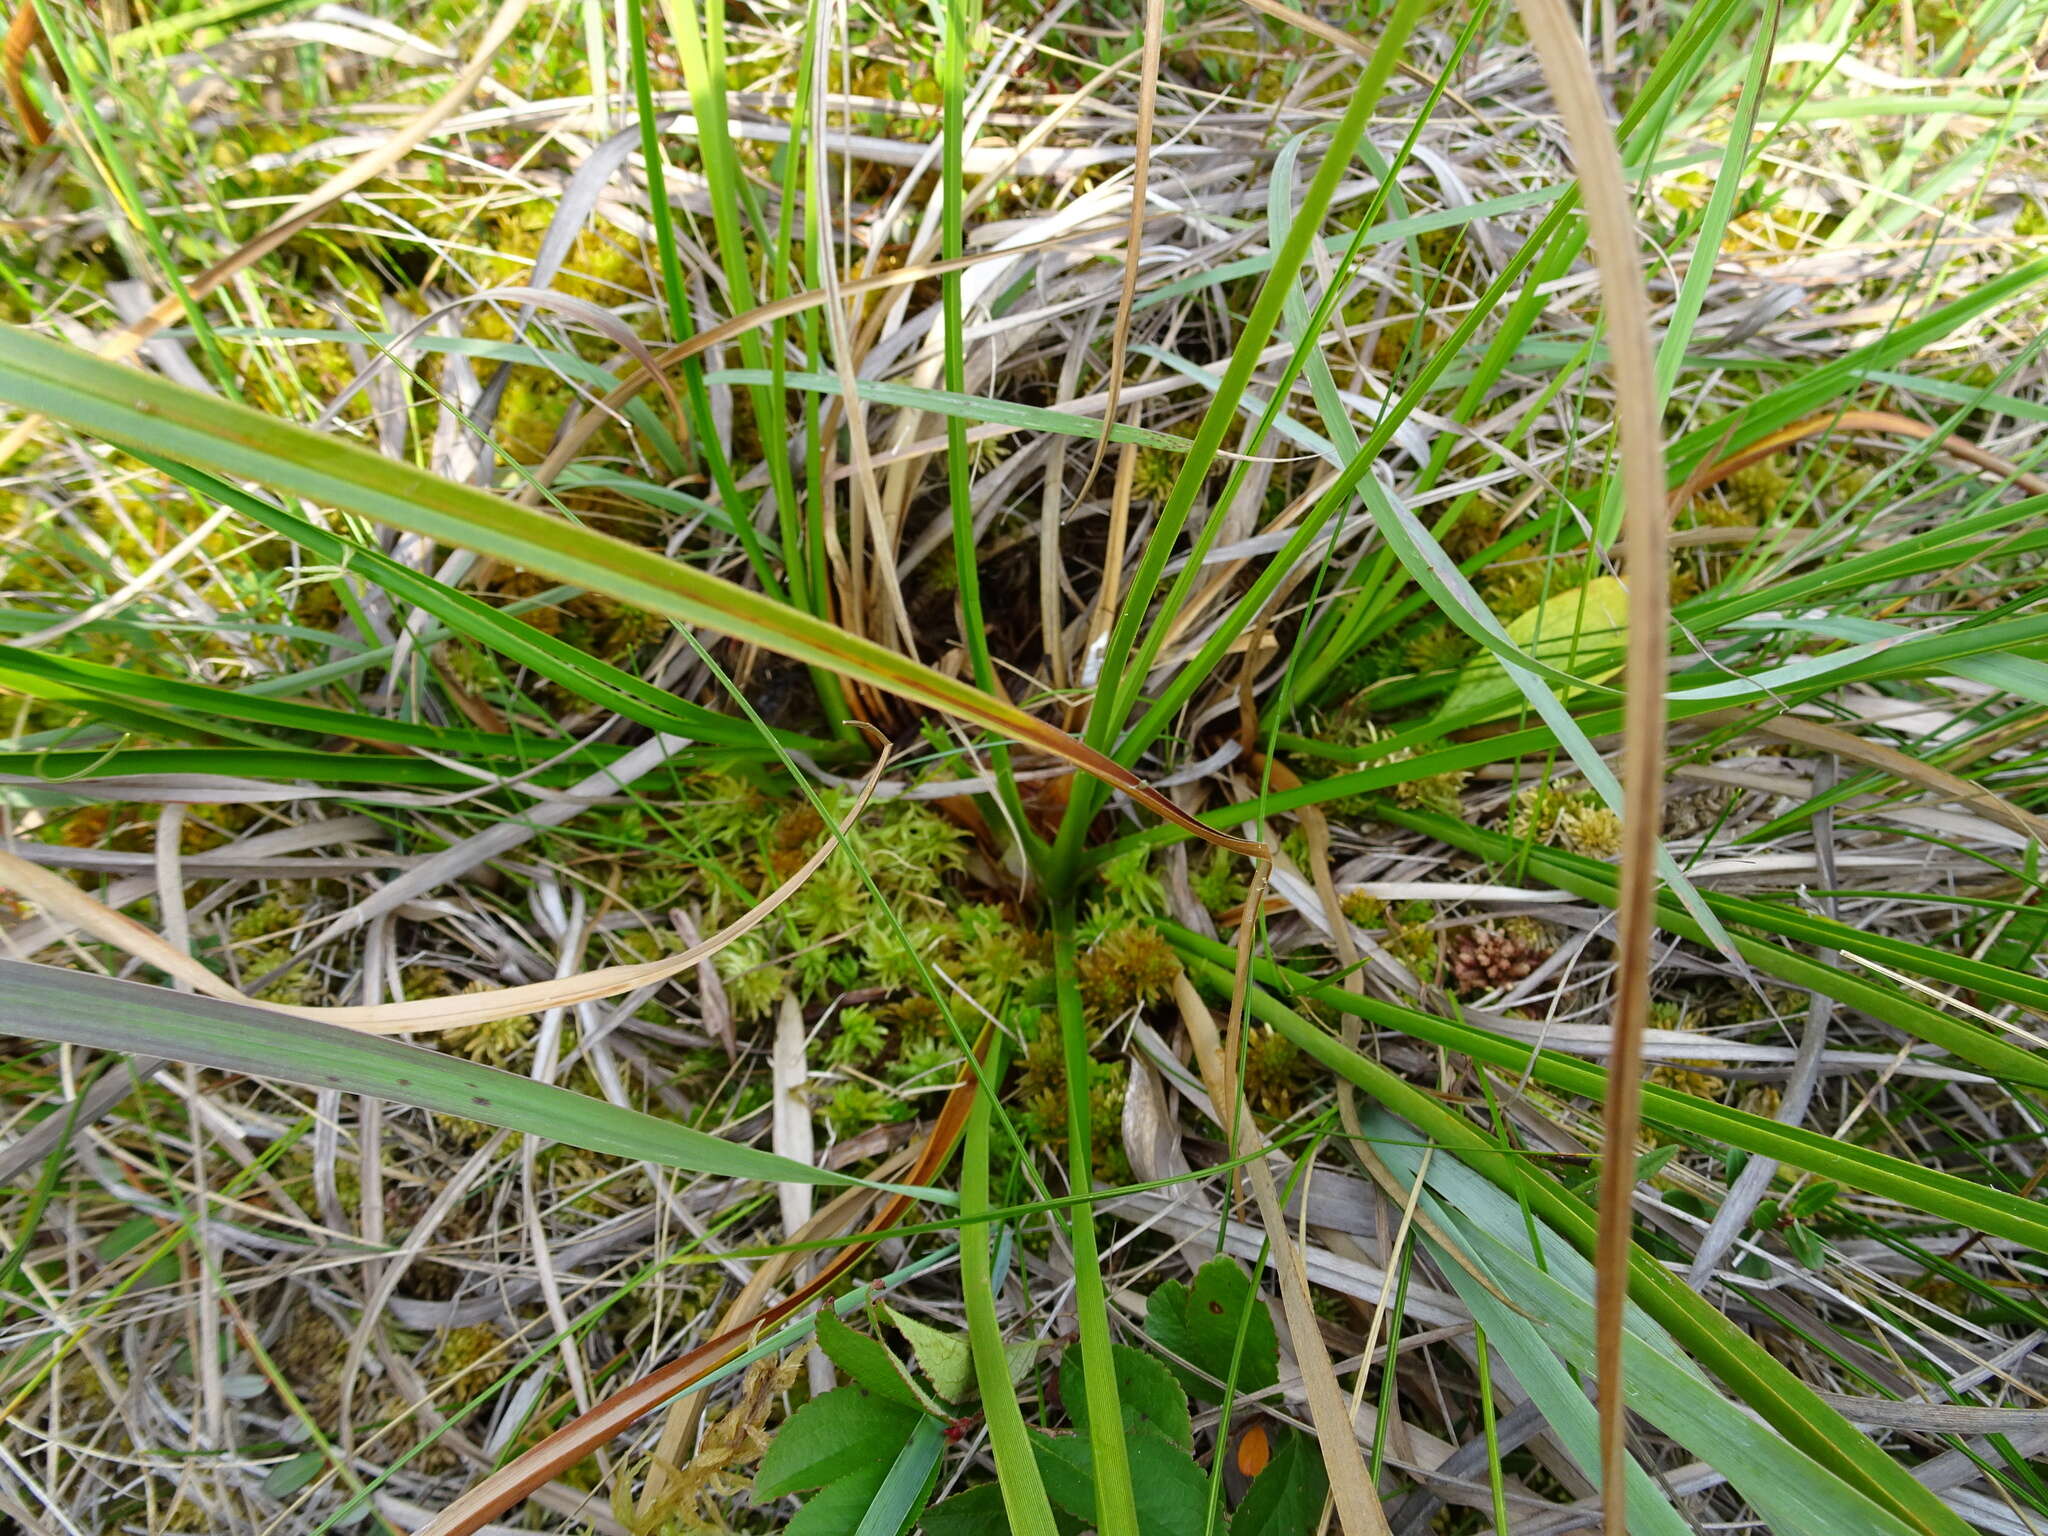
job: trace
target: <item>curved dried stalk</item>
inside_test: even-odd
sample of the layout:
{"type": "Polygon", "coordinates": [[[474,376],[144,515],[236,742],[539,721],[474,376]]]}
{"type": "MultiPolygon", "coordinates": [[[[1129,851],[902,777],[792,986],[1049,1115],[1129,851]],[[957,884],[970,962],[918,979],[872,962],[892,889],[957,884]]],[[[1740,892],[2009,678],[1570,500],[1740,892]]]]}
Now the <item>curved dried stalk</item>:
{"type": "MultiPolygon", "coordinates": [[[[1776,431],[1732,455],[1704,466],[1670,495],[1669,510],[1674,514],[1705,489],[1793,444],[1832,431],[1889,433],[1925,441],[1937,437],[1938,430],[1918,420],[1888,411],[1843,409],[1818,414],[1776,431]]],[[[2048,479],[2024,470],[2005,459],[1961,438],[1945,437],[1937,444],[1937,451],[2000,476],[2032,495],[2048,495],[2048,479]]]]}
{"type": "Polygon", "coordinates": [[[1603,1124],[1596,1293],[1596,1351],[1604,1528],[1608,1536],[1626,1536],[1627,1419],[1622,1387],[1624,1314],[1627,1301],[1644,1032],[1648,1018],[1664,764],[1666,627],[1668,622],[1667,499],[1661,428],[1661,408],[1637,230],[1617,144],[1577,29],[1560,0],[1520,0],[1519,7],[1564,121],[1577,164],[1609,329],[1621,460],[1623,537],[1629,568],[1623,761],[1624,825],[1618,916],[1614,1041],[1603,1124]]]}

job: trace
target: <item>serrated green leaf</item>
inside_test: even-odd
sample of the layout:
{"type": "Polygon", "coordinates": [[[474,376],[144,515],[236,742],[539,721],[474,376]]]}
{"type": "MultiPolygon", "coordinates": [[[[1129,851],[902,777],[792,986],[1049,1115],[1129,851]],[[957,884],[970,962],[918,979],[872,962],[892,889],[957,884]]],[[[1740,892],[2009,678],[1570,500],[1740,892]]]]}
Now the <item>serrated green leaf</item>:
{"type": "Polygon", "coordinates": [[[962,1401],[972,1393],[974,1377],[970,1340],[965,1336],[938,1329],[889,1307],[884,1309],[891,1323],[903,1334],[916,1362],[939,1396],[950,1401],[962,1401]]]}
{"type": "MultiPolygon", "coordinates": [[[[971,1339],[966,1335],[937,1329],[886,1305],[882,1310],[910,1346],[914,1360],[930,1382],[938,1396],[952,1402],[967,1402],[980,1395],[973,1366],[971,1339]]],[[[1027,1340],[1005,1344],[1003,1351],[1010,1380],[1015,1383],[1023,1379],[1038,1356],[1040,1345],[1027,1340]]]]}
{"type": "MultiPolygon", "coordinates": [[[[1127,1433],[1150,1431],[1171,1444],[1191,1453],[1193,1438],[1186,1394],[1162,1361],[1138,1349],[1118,1345],[1112,1347],[1112,1361],[1123,1424],[1127,1433]]],[[[1091,1420],[1079,1347],[1068,1350],[1063,1360],[1060,1376],[1061,1396],[1076,1424],[1085,1432],[1091,1420]]]]}
{"type": "Polygon", "coordinates": [[[1246,1338],[1237,1367],[1236,1386],[1238,1393],[1262,1391],[1277,1380],[1278,1342],[1269,1311],[1255,1297],[1251,1283],[1234,1259],[1219,1256],[1202,1266],[1191,1286],[1169,1280],[1156,1289],[1148,1300],[1145,1328],[1149,1337],[1216,1380],[1212,1382],[1168,1364],[1169,1371],[1191,1395],[1206,1401],[1222,1401],[1222,1392],[1215,1382],[1229,1381],[1241,1324],[1246,1338]]]}
{"type": "Polygon", "coordinates": [[[863,1387],[849,1385],[826,1393],[805,1404],[784,1423],[763,1458],[755,1482],[755,1497],[765,1499],[824,1485],[872,1467],[874,1474],[873,1488],[877,1488],[924,1414],[880,1397],[863,1387]]]}
{"type": "Polygon", "coordinates": [[[816,1337],[819,1347],[852,1382],[873,1392],[877,1397],[923,1412],[924,1406],[910,1382],[906,1368],[882,1342],[851,1328],[827,1307],[817,1314],[816,1337]]]}
{"type": "Polygon", "coordinates": [[[863,1519],[871,1507],[889,1475],[891,1462],[879,1462],[870,1466],[865,1465],[821,1488],[807,1500],[782,1529],[782,1536],[856,1536],[863,1519]]]}
{"type": "Polygon", "coordinates": [[[1000,1487],[994,1483],[987,1483],[958,1494],[926,1509],[922,1523],[923,1536],[1003,1536],[1009,1529],[1000,1487]]]}
{"type": "MultiPolygon", "coordinates": [[[[1185,1282],[1169,1280],[1161,1283],[1148,1297],[1144,1326],[1146,1335],[1172,1355],[1193,1362],[1197,1356],[1187,1325],[1187,1308],[1191,1289],[1185,1282]]],[[[1173,1376],[1193,1398],[1213,1401],[1216,1388],[1198,1375],[1169,1359],[1165,1363],[1173,1376]]]]}
{"type": "Polygon", "coordinates": [[[1195,1277],[1188,1302],[1187,1325],[1200,1354],[1197,1361],[1221,1380],[1228,1380],[1240,1330],[1245,1334],[1242,1350],[1237,1362],[1236,1386],[1239,1393],[1258,1392],[1278,1382],[1278,1342],[1270,1312],[1258,1297],[1248,1277],[1235,1260],[1223,1256],[1207,1262],[1195,1277]]]}
{"type": "MultiPolygon", "coordinates": [[[[1129,1433],[1126,1442],[1140,1536],[1188,1536],[1205,1528],[1209,1480],[1188,1452],[1146,1427],[1129,1433]]],[[[1048,1495],[1061,1509],[1090,1524],[1096,1519],[1092,1449],[1085,1434],[1055,1435],[1033,1430],[1029,1433],[1048,1495]]]]}
{"type": "Polygon", "coordinates": [[[1305,1436],[1285,1431],[1266,1466],[1254,1479],[1231,1519],[1231,1536],[1309,1536],[1317,1529],[1328,1488],[1327,1474],[1318,1451],[1305,1436]]]}

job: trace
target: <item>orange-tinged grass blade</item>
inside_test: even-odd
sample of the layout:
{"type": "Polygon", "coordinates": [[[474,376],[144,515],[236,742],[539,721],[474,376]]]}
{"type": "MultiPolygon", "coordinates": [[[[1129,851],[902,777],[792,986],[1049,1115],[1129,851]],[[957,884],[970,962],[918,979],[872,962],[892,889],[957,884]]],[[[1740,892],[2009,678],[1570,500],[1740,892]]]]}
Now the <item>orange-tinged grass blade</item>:
{"type": "Polygon", "coordinates": [[[1011,704],[815,617],[679,561],[498,496],[381,457],[355,444],[143,374],[17,327],[0,327],[0,398],[159,460],[177,461],[233,479],[262,482],[318,505],[337,507],[442,543],[458,546],[819,667],[973,723],[1080,768],[1175,824],[1229,850],[1256,856],[1261,845],[1208,828],[1110,757],[1011,704]]]}
{"type": "MultiPolygon", "coordinates": [[[[1670,509],[1674,514],[1704,490],[1794,444],[1831,431],[1884,433],[1924,440],[1935,437],[1938,429],[1914,419],[1888,411],[1842,409],[1814,415],[1773,433],[1733,455],[1704,466],[1671,495],[1670,509]]],[[[2030,473],[2005,459],[1963,439],[1951,436],[1943,439],[1936,450],[1999,476],[2033,495],[2048,494],[2048,478],[2030,473]]]]}
{"type": "Polygon", "coordinates": [[[27,55],[41,37],[40,19],[33,0],[19,0],[6,33],[4,48],[4,70],[6,91],[23,138],[31,147],[40,148],[50,142],[50,125],[29,94],[24,77],[27,55]]]}
{"type": "MultiPolygon", "coordinates": [[[[869,1248],[897,1224],[913,1202],[908,1195],[891,1195],[856,1241],[846,1245],[811,1279],[784,1300],[720,1334],[603,1400],[461,1495],[413,1536],[467,1536],[619,1435],[641,1417],[686,1390],[827,1289],[859,1262],[869,1248]]],[[[911,1183],[925,1183],[944,1166],[966,1125],[978,1089],[975,1063],[964,1066],[910,1175],[911,1183]]],[[[977,1062],[985,1055],[990,1037],[986,1029],[975,1047],[977,1062]]]]}

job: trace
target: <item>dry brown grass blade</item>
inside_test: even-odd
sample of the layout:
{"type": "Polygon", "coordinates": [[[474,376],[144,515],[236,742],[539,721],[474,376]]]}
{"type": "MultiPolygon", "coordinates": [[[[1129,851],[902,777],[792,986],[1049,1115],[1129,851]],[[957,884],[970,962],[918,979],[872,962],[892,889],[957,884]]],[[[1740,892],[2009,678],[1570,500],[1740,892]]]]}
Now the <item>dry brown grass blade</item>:
{"type": "MultiPolygon", "coordinates": [[[[1116,616],[1127,549],[1128,528],[1137,455],[1136,445],[1125,443],[1121,449],[1112,492],[1108,532],[1102,560],[1102,577],[1077,661],[1082,677],[1090,676],[1091,662],[1099,663],[1099,648],[1105,645],[1116,616]]],[[[1081,713],[1078,701],[1070,707],[1070,721],[1081,713]]]]}
{"type": "Polygon", "coordinates": [[[376,1034],[393,1034],[480,1024],[614,996],[680,974],[702,963],[751,931],[787,902],[838,849],[845,832],[865,809],[882,778],[889,754],[884,751],[863,783],[846,817],[796,871],[753,907],[715,934],[664,960],[603,968],[569,977],[518,986],[391,1004],[319,1007],[276,1004],[249,997],[148,928],[101,903],[62,876],[0,848],[0,887],[18,892],[48,912],[209,996],[376,1034]]]}
{"type": "MultiPolygon", "coordinates": [[[[1915,419],[1888,411],[1837,410],[1811,416],[1769,435],[1737,453],[1702,467],[1671,495],[1669,506],[1674,515],[1703,490],[1795,443],[1830,432],[1870,432],[1904,436],[1924,441],[1938,436],[1937,429],[1915,419]]],[[[2032,495],[2048,495],[2048,479],[2024,470],[2005,459],[1963,439],[1951,436],[1941,439],[1937,451],[2001,477],[2032,495]]]]}
{"type": "MultiPolygon", "coordinates": [[[[620,1434],[641,1417],[686,1390],[844,1276],[914,1203],[908,1195],[891,1195],[858,1239],[842,1247],[813,1277],[784,1300],[728,1329],[646,1376],[612,1394],[461,1495],[413,1536],[473,1536],[483,1525],[620,1434]]],[[[965,1127],[977,1088],[976,1068],[969,1062],[963,1070],[910,1174],[913,1183],[930,1184],[946,1162],[965,1127]]],[[[990,1036],[986,1030],[976,1045],[977,1060],[985,1053],[990,1036]]]]}
{"type": "Polygon", "coordinates": [[[1928,789],[2018,833],[2048,845],[2048,820],[2022,809],[1990,789],[1881,743],[1869,741],[1837,727],[1790,714],[1759,721],[1751,729],[1858,761],[1893,776],[1928,789]]]}
{"type": "Polygon", "coordinates": [[[1165,21],[1163,0],[1147,0],[1142,23],[1142,58],[1125,262],[1111,341],[1111,361],[1107,380],[1108,400],[1087,471],[1074,499],[1076,504],[1086,498],[1106,455],[1117,416],[1125,369],[1131,317],[1140,275],[1140,262],[1165,21]]]}
{"type": "MultiPolygon", "coordinates": [[[[873,636],[878,626],[869,625],[866,557],[871,541],[880,550],[885,544],[885,503],[874,469],[864,406],[855,387],[860,366],[845,308],[841,304],[838,258],[832,247],[834,223],[826,155],[812,155],[809,193],[822,211],[817,223],[825,247],[819,265],[827,298],[822,307],[832,354],[832,365],[843,389],[836,407],[844,415],[854,474],[849,501],[850,525],[846,550],[847,572],[841,587],[839,610],[842,621],[856,634],[873,636]]],[[[884,554],[876,560],[876,576],[906,654],[917,656],[913,627],[895,573],[894,561],[884,554]]],[[[823,126],[828,120],[828,78],[834,50],[818,47],[813,60],[811,113],[816,124],[823,126]]],[[[836,519],[828,513],[824,524],[836,530],[836,519]]],[[[828,428],[827,442],[836,440],[828,428]]]]}
{"type": "Polygon", "coordinates": [[[1627,1419],[1622,1387],[1624,1310],[1627,1297],[1642,1065],[1642,1039],[1648,1016],[1651,959],[1655,936],[1656,850],[1661,821],[1666,716],[1665,673],[1669,570],[1666,563],[1667,489],[1648,300],[1638,234],[1618,148],[1576,26],[1561,0],[1519,0],[1519,9],[1567,129],[1589,222],[1610,340],[1621,461],[1623,532],[1629,576],[1623,760],[1624,834],[1619,887],[1614,1039],[1604,1116],[1597,1247],[1596,1344],[1604,1528],[1608,1536],[1626,1536],[1625,1489],[1627,1419]]]}
{"type": "Polygon", "coordinates": [[[1209,1010],[1184,973],[1175,977],[1174,994],[1206,1089],[1224,1121],[1231,1157],[1251,1157],[1244,1167],[1272,1252],[1284,1312],[1341,1529],[1348,1536],[1389,1536],[1390,1528],[1358,1444],[1352,1409],[1337,1379],[1321,1335],[1300,1250],[1289,1234],[1283,1202],[1263,1154],[1265,1143],[1236,1095],[1230,1061],[1209,1010]]]}
{"type": "MultiPolygon", "coordinates": [[[[389,169],[453,115],[481,84],[495,56],[531,6],[532,0],[505,0],[492,19],[471,60],[447,92],[417,118],[302,197],[255,239],[183,284],[185,295],[196,303],[292,238],[341,198],[389,169]]],[[[101,357],[118,361],[135,355],[144,342],[183,313],[183,302],[176,293],[159,302],[143,318],[105,338],[95,351],[101,357]]],[[[43,420],[33,415],[17,425],[0,443],[0,466],[9,462],[32,438],[43,420]]]]}

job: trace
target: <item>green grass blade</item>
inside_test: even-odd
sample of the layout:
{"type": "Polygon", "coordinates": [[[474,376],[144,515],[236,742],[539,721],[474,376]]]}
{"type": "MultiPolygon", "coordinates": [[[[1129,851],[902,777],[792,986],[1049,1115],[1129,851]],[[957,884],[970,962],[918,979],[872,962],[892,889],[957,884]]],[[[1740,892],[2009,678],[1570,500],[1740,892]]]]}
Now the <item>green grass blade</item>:
{"type": "MultiPolygon", "coordinates": [[[[1528,1317],[1514,1315],[1454,1264],[1444,1268],[1455,1289],[1485,1317],[1489,1337],[1515,1338],[1551,1357],[1547,1373],[1537,1361],[1538,1379],[1562,1380],[1564,1425],[1591,1409],[1558,1360],[1583,1373],[1591,1368],[1594,1332],[1593,1270],[1547,1225],[1470,1168],[1439,1152],[1424,1171],[1410,1132],[1382,1110],[1365,1123],[1389,1162],[1405,1178],[1424,1177],[1432,1216],[1460,1239],[1464,1251],[1528,1317]]],[[[1725,1475],[1778,1532],[1823,1536],[1853,1530],[1901,1535],[1911,1529],[1721,1396],[1652,1318],[1631,1305],[1625,1319],[1629,1405],[1725,1475]]],[[[1571,1450],[1584,1467],[1597,1467],[1579,1446],[1571,1450]]],[[[1632,1497],[1630,1522],[1642,1518],[1632,1497]]],[[[1664,1516],[1678,1518],[1657,1495],[1664,1516]]]]}
{"type": "MultiPolygon", "coordinates": [[[[1127,667],[1142,624],[1174,548],[1230,426],[1262,352],[1279,321],[1309,247],[1343,176],[1347,173],[1383,87],[1423,9],[1415,0],[1404,0],[1392,12],[1370,62],[1338,123],[1332,126],[1324,155],[1296,210],[1296,218],[1275,255],[1273,267],[1239,333],[1230,358],[1158,518],[1109,637],[1103,660],[1104,695],[1090,712],[1087,739],[1099,748],[1107,745],[1123,727],[1123,718],[1143,681],[1142,670],[1127,667]]],[[[1069,826],[1079,819],[1078,813],[1068,814],[1069,826]]],[[[1063,828],[1062,843],[1073,841],[1063,828]]]]}
{"type": "MultiPolygon", "coordinates": [[[[180,1060],[221,1070],[370,1095],[519,1131],[590,1150],[704,1174],[744,1179],[828,1185],[862,1185],[859,1179],[735,1143],[596,1098],[425,1048],[260,1008],[24,962],[0,959],[0,1029],[14,1036],[180,1060]]],[[[951,1203],[950,1194],[918,1192],[951,1203]]]]}
{"type": "MultiPolygon", "coordinates": [[[[1726,1106],[1653,1083],[1644,1084],[1644,1120],[1664,1130],[1748,1151],[1959,1225],[2048,1251],[2048,1211],[2038,1202],[1979,1182],[1726,1106]]],[[[1317,981],[1267,959],[1254,961],[1254,976],[1264,986],[1461,1053],[1517,1074],[1525,1073],[1551,1088],[1597,1102],[1604,1097],[1608,1071],[1597,1064],[1515,1040],[1465,1022],[1445,1019],[1317,981]]],[[[1226,946],[1163,922],[1160,928],[1186,957],[1210,966],[1229,966],[1235,955],[1226,946]]]]}
{"type": "MultiPolygon", "coordinates": [[[[1699,1364],[1815,1462],[1924,1536],[1966,1536],[1970,1528],[1766,1350],[1647,1254],[1636,1248],[1630,1259],[1631,1296],[1699,1364]]],[[[1251,1012],[1324,1066],[1350,1081],[1493,1183],[1524,1201],[1584,1256],[1593,1252],[1597,1225],[1593,1210],[1515,1152],[1501,1146],[1432,1096],[1378,1064],[1350,1051],[1255,986],[1248,999],[1251,1012]]],[[[1213,992],[1227,996],[1233,979],[1224,969],[1198,960],[1192,969],[1213,992]]]]}
{"type": "MultiPolygon", "coordinates": [[[[94,662],[14,648],[0,649],[0,683],[44,697],[71,697],[102,707],[140,703],[311,734],[418,747],[471,758],[532,760],[551,755],[554,746],[542,737],[524,740],[477,729],[442,727],[388,719],[366,713],[262,697],[224,688],[147,675],[94,662]]],[[[617,755],[619,748],[600,747],[578,753],[571,761],[595,764],[617,755]]],[[[194,721],[186,729],[224,731],[214,722],[194,721]]],[[[174,713],[164,717],[175,727],[185,717],[174,713]]],[[[264,738],[251,735],[244,739],[260,746],[264,738]]]]}
{"type": "MultiPolygon", "coordinates": [[[[1094,1207],[1085,1203],[1074,1207],[1070,1229],[1074,1268],[1074,1304],[1089,1413],[1089,1436],[1095,1479],[1095,1505],[1102,1536],[1136,1536],[1138,1524],[1108,1321],[1108,1305],[1096,1237],[1094,1207]]],[[[1072,1193],[1083,1194],[1093,1190],[1093,1132],[1090,1109],[1092,1063],[1078,983],[1074,904],[1069,895],[1056,898],[1052,914],[1057,1007],[1067,1081],[1068,1173],[1072,1193]]]]}
{"type": "MultiPolygon", "coordinates": [[[[591,702],[654,729],[730,745],[760,745],[760,735],[754,728],[673,697],[627,672],[573,648],[475,598],[437,582],[364,543],[336,535],[209,474],[138,448],[137,455],[196,492],[246,515],[336,565],[350,569],[394,596],[433,615],[449,628],[534,671],[591,702]]],[[[793,746],[822,749],[825,744],[794,737],[793,746]]]]}
{"type": "MultiPolygon", "coordinates": [[[[1757,969],[1859,1009],[2007,1081],[2048,1089],[2048,1060],[2006,1042],[1980,1025],[1950,1016],[1901,994],[1895,986],[1874,984],[1773,943],[1738,934],[1729,936],[1737,952],[1757,969]]],[[[1525,872],[1582,898],[1611,906],[1617,899],[1613,877],[1554,857],[1555,850],[1532,847],[1447,817],[1385,805],[1379,813],[1392,823],[1425,832],[1448,844],[1506,864],[1520,855],[1525,872]]],[[[1705,931],[1687,914],[1660,900],[1656,913],[1660,927],[1696,942],[1707,943],[1705,931]]]]}
{"type": "MultiPolygon", "coordinates": [[[[1056,1525],[1022,1415],[996,1315],[986,1224],[961,1228],[961,1281],[975,1371],[1010,1531],[1016,1536],[1055,1536],[1056,1525]]],[[[960,1214],[965,1221],[983,1216],[989,1208],[989,1105],[986,1093],[977,1095],[964,1136],[960,1214]]]]}
{"type": "Polygon", "coordinates": [[[624,600],[683,624],[698,625],[956,716],[1070,762],[1192,831],[1199,824],[1128,770],[1019,708],[814,617],[651,551],[467,486],[383,458],[365,449],[153,378],[11,325],[0,329],[0,399],[148,454],[226,476],[265,482],[314,503],[332,506],[624,600]]]}
{"type": "MultiPolygon", "coordinates": [[[[964,379],[939,390],[881,380],[857,380],[856,392],[863,402],[916,410],[943,417],[948,422],[949,455],[954,453],[949,437],[970,422],[1075,437],[1094,438],[1102,431],[1100,421],[1074,413],[966,393],[964,379]]],[[[1188,450],[1189,440],[1167,433],[1119,423],[1111,428],[1111,440],[1178,453],[1188,450]]],[[[833,374],[791,370],[780,375],[780,382],[789,387],[825,396],[844,396],[844,383],[833,374]]],[[[766,370],[722,369],[706,375],[708,383],[765,384],[775,376],[766,370]]],[[[963,274],[955,270],[942,275],[941,282],[958,282],[963,274]]],[[[963,462],[968,456],[964,437],[959,451],[963,462]]]]}

